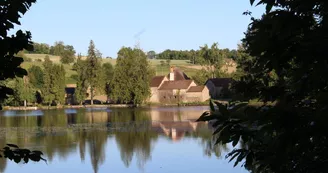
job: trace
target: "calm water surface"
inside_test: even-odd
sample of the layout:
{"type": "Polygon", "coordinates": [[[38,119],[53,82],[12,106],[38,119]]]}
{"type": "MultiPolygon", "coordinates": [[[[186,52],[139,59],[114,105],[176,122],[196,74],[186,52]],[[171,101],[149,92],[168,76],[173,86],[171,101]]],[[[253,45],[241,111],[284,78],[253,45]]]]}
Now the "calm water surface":
{"type": "Polygon", "coordinates": [[[220,145],[214,146],[211,136],[212,129],[205,123],[197,123],[193,122],[209,107],[152,107],[135,109],[127,108],[102,108],[49,110],[23,111],[0,111],[0,146],[10,143],[17,144],[21,147],[43,151],[48,163],[43,162],[23,164],[17,164],[0,158],[0,172],[10,173],[19,172],[29,173],[40,172],[54,173],[63,172],[71,172],[88,173],[96,172],[135,173],[139,172],[146,173],[178,173],[185,172],[192,173],[207,172],[211,173],[218,172],[230,173],[247,172],[239,167],[234,168],[224,157],[230,146],[220,145]]]}

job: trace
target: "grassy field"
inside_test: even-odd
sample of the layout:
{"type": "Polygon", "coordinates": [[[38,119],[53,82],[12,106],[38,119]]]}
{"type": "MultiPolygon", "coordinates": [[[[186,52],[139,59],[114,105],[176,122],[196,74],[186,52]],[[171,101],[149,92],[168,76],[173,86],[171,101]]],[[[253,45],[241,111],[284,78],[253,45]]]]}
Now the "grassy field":
{"type": "MultiPolygon", "coordinates": [[[[29,58],[33,61],[35,61],[42,60],[42,62],[47,55],[45,54],[25,54],[27,58],[29,58]]],[[[51,61],[53,61],[55,63],[59,63],[60,61],[60,57],[58,56],[48,55],[51,61]]]]}
{"type": "MultiPolygon", "coordinates": [[[[45,54],[26,54],[26,56],[32,60],[34,62],[41,60],[42,62],[47,55],[45,54]]],[[[189,60],[171,60],[170,63],[172,65],[178,66],[182,65],[189,66],[193,64],[190,64],[189,60]]],[[[163,60],[155,59],[151,59],[153,60],[149,60],[152,66],[155,66],[160,65],[163,60]]],[[[55,63],[60,63],[60,57],[58,56],[48,55],[51,61],[53,61],[55,63]]],[[[112,65],[116,65],[116,59],[102,59],[102,63],[106,63],[108,62],[112,64],[112,65]]],[[[87,57],[82,57],[82,59],[85,59],[87,57]]],[[[164,61],[165,63],[165,60],[164,61]]]]}
{"type": "MultiPolygon", "coordinates": [[[[193,65],[189,63],[189,60],[170,60],[170,65],[180,68],[183,71],[190,77],[196,74],[198,70],[197,70],[196,66],[193,65]]],[[[36,65],[41,67],[45,57],[48,56],[45,54],[27,54],[25,55],[33,61],[29,62],[24,62],[22,65],[23,68],[28,69],[33,65],[36,65]]],[[[158,59],[154,60],[149,60],[151,65],[155,70],[156,71],[156,75],[166,75],[170,72],[170,67],[168,66],[162,66],[160,65],[163,60],[159,60],[158,59]]],[[[76,83],[76,81],[70,77],[77,74],[76,72],[72,70],[72,64],[65,64],[64,67],[65,67],[66,75],[66,83],[68,84],[72,84],[76,83]]],[[[60,58],[61,57],[57,56],[48,55],[50,59],[52,61],[55,63],[60,63],[60,58]]],[[[116,59],[102,59],[102,63],[106,63],[108,62],[115,66],[116,64],[116,59]]]]}

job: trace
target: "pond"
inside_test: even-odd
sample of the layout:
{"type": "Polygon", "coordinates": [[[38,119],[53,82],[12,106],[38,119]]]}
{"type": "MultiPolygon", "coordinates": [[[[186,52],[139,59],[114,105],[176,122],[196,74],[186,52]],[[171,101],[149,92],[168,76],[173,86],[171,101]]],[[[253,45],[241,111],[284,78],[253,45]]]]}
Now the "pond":
{"type": "Polygon", "coordinates": [[[212,173],[216,172],[235,173],[247,171],[239,167],[233,168],[233,163],[229,163],[225,156],[230,146],[225,145],[214,145],[211,134],[213,129],[206,123],[196,123],[195,120],[205,111],[210,109],[206,106],[196,106],[192,107],[165,107],[133,108],[97,108],[20,111],[0,111],[0,148],[7,143],[13,143],[25,148],[42,151],[47,162],[30,162],[26,164],[18,164],[0,158],[0,172],[8,173],[21,172],[45,172],[49,173],[68,172],[90,173],[91,172],[139,173],[176,173],[187,172],[191,173],[208,172],[212,173]]]}

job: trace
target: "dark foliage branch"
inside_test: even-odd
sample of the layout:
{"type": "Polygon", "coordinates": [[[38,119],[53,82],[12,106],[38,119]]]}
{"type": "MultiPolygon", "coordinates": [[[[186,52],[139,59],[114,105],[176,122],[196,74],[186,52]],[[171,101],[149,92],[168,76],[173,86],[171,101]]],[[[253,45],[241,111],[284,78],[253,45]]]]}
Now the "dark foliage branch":
{"type": "Polygon", "coordinates": [[[216,129],[214,133],[219,143],[231,143],[234,148],[227,156],[231,161],[235,161],[235,166],[240,164],[253,172],[326,172],[328,168],[328,140],[326,136],[328,129],[327,125],[328,119],[328,67],[327,54],[328,28],[327,24],[328,10],[328,1],[324,0],[251,0],[251,4],[264,5],[267,12],[259,19],[253,18],[243,41],[244,50],[251,58],[246,59],[239,65],[245,73],[234,86],[237,93],[242,94],[245,100],[257,99],[261,101],[257,106],[249,103],[237,104],[232,110],[218,103],[214,106],[211,101],[211,111],[204,113],[198,121],[210,121],[216,129]]]}
{"type": "MultiPolygon", "coordinates": [[[[15,35],[8,36],[8,31],[14,28],[14,25],[20,25],[19,18],[27,12],[27,11],[36,0],[8,0],[0,2],[0,65],[0,82],[7,79],[11,79],[17,77],[22,77],[27,74],[26,70],[20,67],[20,65],[23,61],[23,58],[15,56],[18,52],[24,49],[28,50],[32,50],[33,48],[31,40],[31,33],[18,30],[15,35]]],[[[7,98],[7,96],[13,94],[13,90],[7,87],[0,83],[0,102],[7,98]]]]}
{"type": "MultiPolygon", "coordinates": [[[[0,3],[0,110],[1,108],[1,104],[8,96],[13,94],[13,89],[6,87],[3,83],[4,80],[11,79],[18,77],[22,77],[28,74],[26,70],[20,67],[20,66],[23,61],[23,57],[17,57],[16,55],[19,51],[24,50],[32,50],[33,46],[31,40],[31,33],[18,30],[15,35],[8,36],[8,31],[14,28],[14,25],[20,25],[19,18],[27,12],[31,6],[37,0],[2,0],[0,3]]],[[[13,160],[17,163],[23,161],[26,163],[30,160],[35,161],[46,160],[42,156],[42,152],[38,151],[31,151],[27,149],[21,149],[17,146],[13,144],[8,144],[1,151],[0,157],[3,157],[7,159],[13,160]]]]}
{"type": "Polygon", "coordinates": [[[27,163],[31,160],[32,161],[38,162],[42,160],[43,161],[48,162],[42,157],[43,153],[40,151],[31,151],[28,149],[22,149],[17,146],[18,145],[12,144],[6,144],[8,145],[1,150],[0,151],[1,152],[0,157],[3,157],[13,161],[17,163],[24,162],[22,163],[27,163]]]}

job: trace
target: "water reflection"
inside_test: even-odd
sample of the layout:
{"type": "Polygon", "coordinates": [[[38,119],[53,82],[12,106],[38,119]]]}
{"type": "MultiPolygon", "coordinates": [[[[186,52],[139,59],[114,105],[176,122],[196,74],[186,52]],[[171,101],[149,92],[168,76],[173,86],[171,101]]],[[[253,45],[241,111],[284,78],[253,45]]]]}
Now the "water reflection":
{"type": "MultiPolygon", "coordinates": [[[[0,146],[5,146],[5,141],[8,143],[15,143],[21,146],[40,150],[44,152],[48,161],[52,164],[58,164],[54,158],[65,161],[74,155],[79,155],[82,164],[91,164],[94,172],[99,172],[100,167],[105,163],[107,157],[111,157],[106,148],[110,147],[107,141],[114,140],[120,153],[120,158],[126,168],[130,168],[134,158],[139,170],[143,170],[146,163],[152,161],[152,152],[161,138],[177,143],[189,143],[182,140],[187,139],[193,139],[188,142],[199,142],[200,146],[199,149],[203,149],[203,154],[209,157],[213,156],[220,157],[227,147],[220,145],[215,146],[211,136],[211,130],[207,124],[194,122],[207,107],[166,108],[156,107],[153,108],[147,108],[131,109],[123,108],[117,109],[77,109],[51,110],[41,111],[43,116],[29,116],[30,113],[24,114],[24,111],[17,112],[16,116],[5,116],[14,113],[0,112],[0,146]],[[86,163],[86,158],[89,158],[90,163],[86,163]]],[[[7,163],[4,159],[0,159],[0,172],[4,172],[8,167],[6,168],[7,163]]],[[[177,162],[185,162],[182,160],[177,160],[177,162]]],[[[32,165],[36,167],[39,165],[32,165]]]]}

